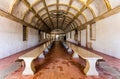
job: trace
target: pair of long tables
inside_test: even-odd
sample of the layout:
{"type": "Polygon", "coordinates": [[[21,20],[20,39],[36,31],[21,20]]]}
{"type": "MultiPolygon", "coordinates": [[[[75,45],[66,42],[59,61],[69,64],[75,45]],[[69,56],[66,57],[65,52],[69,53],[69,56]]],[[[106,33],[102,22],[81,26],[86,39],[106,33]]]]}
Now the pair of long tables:
{"type": "MultiPolygon", "coordinates": [[[[98,59],[102,59],[104,58],[91,52],[82,48],[71,43],[67,42],[67,44],[74,52],[73,57],[74,55],[78,55],[79,58],[79,56],[86,60],[86,65],[84,69],[84,73],[87,75],[99,75],[96,69],[96,63],[98,59]]],[[[76,57],[78,56],[74,56],[76,57]]]]}
{"type": "Polygon", "coordinates": [[[47,42],[46,43],[41,45],[38,47],[23,55],[18,58],[19,59],[23,59],[25,63],[25,68],[22,74],[25,75],[33,75],[35,71],[34,64],[31,62],[38,57],[42,54],[43,54],[43,52],[47,47],[50,43],[50,42],[51,41],[47,42]]]}

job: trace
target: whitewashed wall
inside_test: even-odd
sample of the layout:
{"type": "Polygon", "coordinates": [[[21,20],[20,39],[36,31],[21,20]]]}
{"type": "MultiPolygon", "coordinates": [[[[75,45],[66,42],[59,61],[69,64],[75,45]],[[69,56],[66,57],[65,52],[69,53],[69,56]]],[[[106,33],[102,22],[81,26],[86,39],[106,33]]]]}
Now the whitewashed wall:
{"type": "Polygon", "coordinates": [[[27,44],[28,42],[28,47],[32,47],[38,44],[39,43],[38,30],[32,29],[33,28],[28,28],[28,37],[27,44]]]}
{"type": "Polygon", "coordinates": [[[70,38],[70,33],[69,31],[66,35],[66,40],[69,40],[70,38]]]}
{"type": "Polygon", "coordinates": [[[97,22],[96,25],[96,41],[93,42],[93,49],[104,53],[115,57],[120,58],[120,13],[116,14],[107,18],[97,22]]]}
{"type": "Polygon", "coordinates": [[[81,46],[87,47],[86,46],[86,28],[85,30],[81,30],[81,46]]]}
{"type": "Polygon", "coordinates": [[[22,27],[22,25],[20,24],[5,18],[0,16],[0,59],[16,53],[17,52],[21,51],[33,46],[37,45],[39,43],[38,40],[38,31],[34,29],[30,28],[28,28],[28,41],[23,41],[22,30],[23,32],[22,27]]]}
{"type": "Polygon", "coordinates": [[[68,32],[67,35],[67,41],[71,41],[72,39],[72,32],[68,32]],[[70,35],[71,35],[71,36],[70,37],[70,35]]]}
{"type": "Polygon", "coordinates": [[[78,42],[74,40],[75,36],[75,31],[71,31],[71,38],[67,38],[67,41],[74,42],[72,43],[78,44],[78,42]]]}
{"type": "MultiPolygon", "coordinates": [[[[98,51],[111,56],[118,58],[120,58],[120,13],[113,15],[105,19],[101,20],[97,22],[96,23],[96,41],[92,41],[92,44],[94,50],[98,51]]],[[[81,30],[81,46],[82,46],[86,47],[86,30],[81,30]]],[[[75,41],[71,38],[72,39],[68,39],[68,41],[74,42],[75,41]]],[[[89,42],[92,40],[89,40],[91,38],[88,38],[88,41],[89,42]]],[[[72,35],[74,34],[72,31],[72,35]]],[[[89,37],[89,34],[88,35],[89,37]]]]}

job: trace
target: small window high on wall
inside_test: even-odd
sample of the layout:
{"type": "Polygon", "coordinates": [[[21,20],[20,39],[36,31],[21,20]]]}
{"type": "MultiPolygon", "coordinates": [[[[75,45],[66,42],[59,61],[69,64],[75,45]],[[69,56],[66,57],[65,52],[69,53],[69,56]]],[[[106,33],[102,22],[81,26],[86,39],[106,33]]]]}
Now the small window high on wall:
{"type": "Polygon", "coordinates": [[[27,27],[23,25],[23,41],[27,41],[27,27]]]}

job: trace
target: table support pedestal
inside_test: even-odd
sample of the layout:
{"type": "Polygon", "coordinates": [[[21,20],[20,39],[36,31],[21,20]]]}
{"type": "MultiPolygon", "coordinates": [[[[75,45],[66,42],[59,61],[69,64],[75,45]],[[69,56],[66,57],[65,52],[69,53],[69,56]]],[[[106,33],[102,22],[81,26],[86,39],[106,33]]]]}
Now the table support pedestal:
{"type": "Polygon", "coordinates": [[[99,59],[93,58],[88,58],[90,59],[86,59],[86,65],[84,71],[85,74],[88,75],[97,75],[98,76],[99,75],[96,69],[96,61],[99,59]]]}

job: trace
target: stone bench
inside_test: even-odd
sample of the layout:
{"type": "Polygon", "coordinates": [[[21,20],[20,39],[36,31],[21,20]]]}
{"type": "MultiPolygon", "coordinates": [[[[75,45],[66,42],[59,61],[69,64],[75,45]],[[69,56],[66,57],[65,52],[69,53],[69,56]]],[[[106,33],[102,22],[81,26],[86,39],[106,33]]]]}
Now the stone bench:
{"type": "Polygon", "coordinates": [[[74,52],[73,57],[75,58],[79,58],[79,56],[84,59],[86,60],[86,65],[84,69],[84,73],[87,75],[99,75],[96,69],[96,64],[97,60],[102,59],[104,58],[91,52],[82,48],[71,43],[67,42],[67,44],[74,52]]]}
{"type": "Polygon", "coordinates": [[[43,55],[43,51],[46,49],[49,44],[48,42],[44,44],[43,44],[36,48],[25,54],[20,56],[18,59],[23,59],[25,64],[25,68],[22,74],[25,75],[33,75],[35,71],[34,65],[33,65],[32,61],[38,57],[41,57],[39,56],[43,55]]]}

